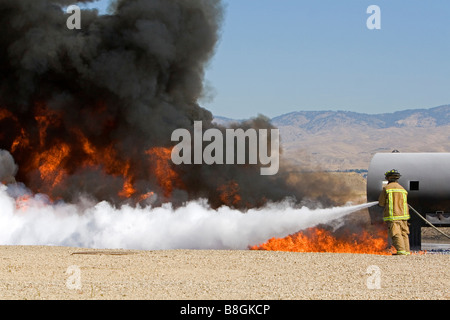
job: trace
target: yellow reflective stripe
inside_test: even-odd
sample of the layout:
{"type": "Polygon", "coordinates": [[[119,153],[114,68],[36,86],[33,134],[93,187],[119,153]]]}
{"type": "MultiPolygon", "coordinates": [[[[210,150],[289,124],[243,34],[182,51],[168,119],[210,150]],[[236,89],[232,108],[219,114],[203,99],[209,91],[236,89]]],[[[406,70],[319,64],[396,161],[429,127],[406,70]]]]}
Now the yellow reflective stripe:
{"type": "Polygon", "coordinates": [[[390,193],[395,192],[399,192],[407,194],[408,192],[406,190],[402,189],[386,189],[386,192],[390,193]]]}
{"type": "Polygon", "coordinates": [[[404,217],[409,219],[407,198],[407,192],[405,193],[403,193],[403,209],[404,217]]]}
{"type": "Polygon", "coordinates": [[[411,217],[408,215],[405,215],[401,216],[385,217],[384,216],[383,221],[387,222],[388,221],[407,220],[411,217]]]}
{"type": "Polygon", "coordinates": [[[410,217],[408,213],[407,195],[408,193],[406,190],[402,189],[386,189],[388,196],[386,200],[387,201],[389,202],[389,216],[383,218],[384,221],[405,220],[409,219],[410,217]],[[395,192],[402,193],[403,203],[403,215],[399,216],[394,216],[393,199],[393,193],[395,192]]]}
{"type": "Polygon", "coordinates": [[[393,208],[393,192],[388,192],[389,208],[389,219],[393,219],[394,216],[393,211],[394,211],[393,208]]]}

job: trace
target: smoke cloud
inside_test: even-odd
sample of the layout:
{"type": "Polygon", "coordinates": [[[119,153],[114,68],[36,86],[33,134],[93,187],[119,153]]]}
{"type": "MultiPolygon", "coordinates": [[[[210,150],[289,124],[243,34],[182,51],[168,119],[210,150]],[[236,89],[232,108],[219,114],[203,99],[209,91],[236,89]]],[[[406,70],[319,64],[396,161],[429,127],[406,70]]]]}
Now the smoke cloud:
{"type": "Polygon", "coordinates": [[[124,174],[117,167],[129,166],[127,173],[142,194],[151,190],[158,191],[158,185],[149,169],[148,150],[154,147],[171,147],[170,134],[177,128],[190,128],[194,120],[204,121],[207,126],[212,120],[212,114],[198,105],[197,101],[203,94],[204,67],[214,53],[222,17],[222,8],[219,0],[136,0],[116,1],[112,15],[99,16],[96,10],[82,10],[82,30],[70,30],[65,26],[68,15],[61,9],[74,1],[62,0],[0,0],[0,18],[3,28],[0,43],[0,65],[2,72],[0,83],[0,148],[10,150],[21,167],[17,177],[33,189],[70,200],[80,194],[88,194],[100,200],[116,201],[124,182],[124,174]],[[67,184],[50,189],[39,173],[37,166],[43,162],[32,158],[30,154],[53,152],[54,145],[65,152],[64,146],[70,146],[70,150],[63,154],[58,165],[67,177],[67,184]],[[110,154],[115,163],[105,168],[102,158],[88,153],[93,150],[100,154],[110,154]]]}
{"type": "MultiPolygon", "coordinates": [[[[65,26],[69,15],[62,8],[74,2],[68,0],[0,0],[0,20],[2,27],[0,42],[0,149],[9,150],[20,167],[15,179],[24,183],[35,192],[46,193],[53,199],[62,199],[71,202],[83,197],[119,204],[129,201],[138,202],[140,195],[155,192],[159,203],[170,202],[175,205],[204,197],[214,209],[224,204],[237,208],[259,207],[270,201],[281,201],[289,196],[300,202],[306,199],[317,199],[326,206],[339,204],[330,187],[334,182],[338,193],[347,189],[339,181],[310,175],[300,182],[292,177],[291,168],[284,165],[276,176],[260,176],[260,165],[174,165],[161,162],[161,148],[172,148],[171,133],[180,128],[192,130],[194,121],[202,121],[204,130],[214,127],[225,129],[212,123],[212,114],[197,103],[204,94],[204,70],[214,53],[219,38],[224,12],[221,0],[120,0],[115,2],[114,11],[107,15],[98,15],[97,10],[82,10],[81,30],[70,30],[65,26]],[[158,177],[155,172],[162,167],[167,172],[158,177]]],[[[273,128],[268,119],[261,116],[238,125],[242,128],[269,129],[273,128]]]]}

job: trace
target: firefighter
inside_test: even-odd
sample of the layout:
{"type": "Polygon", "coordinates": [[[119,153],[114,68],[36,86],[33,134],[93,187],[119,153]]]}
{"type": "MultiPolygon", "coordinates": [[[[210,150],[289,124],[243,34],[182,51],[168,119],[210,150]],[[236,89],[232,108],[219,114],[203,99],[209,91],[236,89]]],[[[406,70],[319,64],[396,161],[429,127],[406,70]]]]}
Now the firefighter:
{"type": "Polygon", "coordinates": [[[385,173],[385,178],[389,183],[384,187],[379,197],[379,206],[384,207],[383,220],[387,223],[388,233],[393,245],[397,251],[395,255],[410,255],[409,236],[409,230],[408,221],[410,217],[409,213],[409,209],[407,201],[407,192],[398,182],[398,180],[401,176],[397,170],[393,169],[385,173]]]}

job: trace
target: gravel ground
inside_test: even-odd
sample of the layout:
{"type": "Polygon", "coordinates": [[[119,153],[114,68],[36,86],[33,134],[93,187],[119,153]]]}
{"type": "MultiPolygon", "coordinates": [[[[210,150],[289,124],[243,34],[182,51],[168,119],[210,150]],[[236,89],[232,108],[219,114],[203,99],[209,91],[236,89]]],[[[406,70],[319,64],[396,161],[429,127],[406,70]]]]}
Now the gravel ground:
{"type": "Polygon", "coordinates": [[[450,255],[379,256],[374,255],[322,253],[299,253],[238,250],[234,251],[214,250],[127,251],[123,250],[98,250],[62,247],[22,246],[0,246],[0,299],[186,299],[250,299],[254,300],[279,299],[449,299],[450,275],[448,271],[450,255]]]}

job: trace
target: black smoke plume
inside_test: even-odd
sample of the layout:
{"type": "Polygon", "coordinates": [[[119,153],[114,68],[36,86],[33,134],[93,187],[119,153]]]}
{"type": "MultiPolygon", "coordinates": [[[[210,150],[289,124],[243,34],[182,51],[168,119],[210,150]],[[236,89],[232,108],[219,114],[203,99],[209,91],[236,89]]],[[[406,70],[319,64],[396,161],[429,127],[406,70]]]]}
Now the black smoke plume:
{"type": "MultiPolygon", "coordinates": [[[[82,194],[98,199],[115,202],[128,201],[130,197],[119,196],[127,182],[135,188],[131,194],[139,201],[139,196],[153,190],[162,199],[176,203],[199,197],[206,197],[214,207],[224,204],[240,207],[252,207],[259,206],[270,200],[277,201],[293,195],[299,201],[309,194],[307,184],[318,179],[289,183],[290,174],[282,168],[277,176],[261,176],[259,166],[239,165],[199,165],[169,166],[178,178],[176,182],[169,181],[170,192],[164,192],[164,182],[154,174],[160,162],[147,151],[153,148],[171,148],[173,144],[170,139],[173,130],[180,128],[192,129],[193,121],[203,121],[205,129],[213,126],[211,113],[197,103],[204,93],[203,83],[205,67],[214,53],[219,37],[224,11],[220,0],[126,0],[116,2],[115,11],[108,15],[99,15],[96,10],[81,10],[81,30],[70,30],[65,26],[69,15],[62,9],[74,2],[70,0],[0,0],[0,20],[2,28],[0,39],[0,148],[11,152],[19,167],[16,178],[35,191],[48,193],[51,197],[72,200],[82,194]],[[54,169],[48,159],[56,163],[57,172],[44,179],[42,172],[45,168],[54,169]],[[112,163],[105,165],[104,161],[112,159],[112,163]]],[[[263,117],[241,125],[245,127],[271,128],[269,121],[263,117]]],[[[322,202],[333,202],[329,197],[322,202]]]]}

